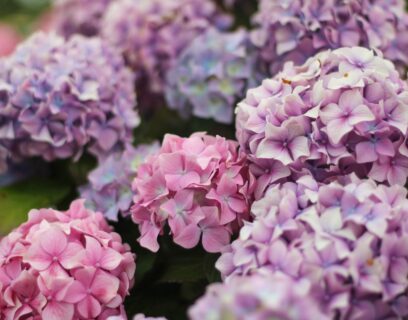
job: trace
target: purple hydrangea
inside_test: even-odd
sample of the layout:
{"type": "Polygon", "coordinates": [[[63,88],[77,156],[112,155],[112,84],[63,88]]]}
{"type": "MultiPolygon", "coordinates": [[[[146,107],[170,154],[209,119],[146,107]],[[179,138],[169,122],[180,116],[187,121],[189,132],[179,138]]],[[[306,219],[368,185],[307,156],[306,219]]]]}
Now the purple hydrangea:
{"type": "Polygon", "coordinates": [[[86,204],[93,209],[104,214],[107,219],[116,221],[120,212],[123,215],[128,215],[133,195],[131,186],[139,165],[143,163],[145,159],[159,150],[160,146],[158,142],[147,145],[140,145],[135,148],[128,145],[125,151],[113,154],[101,162],[98,167],[89,174],[89,184],[80,188],[81,197],[87,200],[86,204]]]}
{"type": "Polygon", "coordinates": [[[173,67],[169,71],[167,75],[166,97],[169,107],[173,109],[178,109],[181,114],[186,117],[192,115],[203,118],[212,118],[221,123],[231,123],[233,119],[233,110],[236,102],[244,97],[244,93],[250,85],[255,83],[255,57],[250,51],[247,34],[244,30],[228,33],[223,33],[215,29],[210,29],[194,40],[181,54],[173,67]]]}
{"type": "Polygon", "coordinates": [[[408,121],[408,95],[407,84],[399,78],[398,73],[391,62],[375,55],[373,51],[360,47],[352,47],[323,52],[310,59],[302,66],[295,67],[290,63],[286,64],[284,70],[271,79],[264,80],[261,86],[248,91],[246,99],[237,106],[237,137],[241,146],[250,156],[253,162],[253,171],[263,182],[259,184],[258,197],[262,195],[263,190],[268,184],[290,175],[297,176],[309,171],[320,181],[332,176],[355,172],[361,177],[367,176],[377,181],[404,185],[408,174],[408,150],[406,144],[408,121]]]}
{"type": "Polygon", "coordinates": [[[169,0],[165,1],[159,0],[118,0],[111,4],[106,12],[102,30],[102,34],[108,41],[122,50],[128,63],[136,73],[139,98],[143,94],[148,96],[147,91],[153,94],[162,94],[164,89],[166,75],[169,69],[174,64],[175,60],[181,52],[190,42],[209,27],[214,25],[221,28],[226,28],[230,23],[230,19],[219,12],[211,0],[169,0]]]}
{"type": "Polygon", "coordinates": [[[75,36],[66,41],[56,35],[37,33],[17,48],[14,54],[0,62],[0,145],[5,148],[13,160],[38,156],[48,161],[71,157],[78,158],[86,147],[93,154],[101,158],[132,140],[132,131],[139,123],[138,114],[134,111],[135,99],[132,72],[125,67],[122,57],[116,50],[104,44],[97,38],[88,39],[81,36],[75,36]]]}
{"type": "Polygon", "coordinates": [[[236,276],[258,273],[281,274],[297,279],[305,278],[311,281],[313,296],[331,319],[376,319],[401,318],[408,315],[404,303],[408,298],[408,206],[407,191],[399,185],[392,186],[378,185],[372,180],[361,180],[354,175],[350,175],[328,184],[320,184],[310,176],[302,176],[296,183],[290,182],[270,187],[264,197],[254,203],[251,210],[254,218],[254,222],[247,222],[241,230],[239,238],[228,247],[216,264],[224,278],[230,279],[236,276]]]}
{"type": "Polygon", "coordinates": [[[75,34],[79,34],[90,37],[98,35],[100,31],[102,19],[107,7],[114,0],[54,0],[54,5],[51,25],[57,30],[57,32],[67,38],[75,34]]]}
{"type": "Polygon", "coordinates": [[[297,319],[298,320],[327,320],[331,318],[321,312],[317,303],[311,296],[311,287],[310,282],[304,279],[298,281],[282,274],[254,274],[256,275],[241,277],[236,277],[225,283],[219,283],[210,285],[207,289],[207,293],[194,304],[189,311],[190,320],[222,320],[226,319],[245,320],[249,319],[258,320],[268,320],[272,319],[289,320],[297,319]]]}
{"type": "Polygon", "coordinates": [[[323,50],[354,46],[359,46],[381,50],[386,58],[394,62],[402,70],[408,63],[408,16],[405,12],[405,0],[361,0],[357,1],[321,0],[291,0],[287,1],[273,0],[261,0],[258,12],[253,20],[256,29],[252,35],[253,42],[260,50],[261,57],[272,74],[278,72],[286,61],[294,61],[297,65],[305,62],[307,58],[323,50]]]}

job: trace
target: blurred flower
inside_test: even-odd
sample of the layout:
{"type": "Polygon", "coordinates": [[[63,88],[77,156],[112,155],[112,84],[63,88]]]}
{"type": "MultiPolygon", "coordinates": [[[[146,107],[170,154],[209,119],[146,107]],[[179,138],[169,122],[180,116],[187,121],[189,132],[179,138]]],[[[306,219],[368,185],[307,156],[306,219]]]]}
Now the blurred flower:
{"type": "Polygon", "coordinates": [[[289,1],[269,0],[260,0],[259,9],[253,20],[255,28],[252,37],[253,42],[260,50],[261,57],[272,74],[278,72],[286,61],[292,61],[296,64],[302,64],[311,56],[323,50],[345,47],[359,46],[381,50],[386,58],[394,62],[401,72],[405,73],[404,68],[408,63],[408,16],[405,11],[405,2],[401,0],[367,0],[355,1],[293,0],[289,1]]]}
{"type": "Polygon", "coordinates": [[[249,155],[254,164],[252,171],[263,182],[258,186],[257,197],[261,196],[268,184],[291,175],[295,178],[308,172],[312,173],[317,180],[324,180],[332,176],[354,172],[361,177],[367,176],[381,182],[392,184],[404,184],[408,175],[408,150],[406,146],[408,115],[408,87],[399,77],[392,63],[376,55],[370,50],[359,47],[352,47],[323,52],[311,58],[302,66],[294,67],[292,63],[286,64],[284,70],[271,79],[264,80],[261,86],[249,90],[245,99],[237,106],[237,137],[241,146],[249,155]],[[275,177],[265,178],[272,170],[275,177]]]}
{"type": "Polygon", "coordinates": [[[119,316],[124,314],[122,304],[132,284],[135,270],[134,256],[127,245],[123,244],[119,235],[112,232],[101,214],[89,211],[85,208],[82,199],[72,202],[69,211],[63,212],[50,209],[30,210],[28,221],[0,241],[0,317],[7,319],[31,318],[36,319],[105,319],[109,316],[119,316]]]}
{"type": "Polygon", "coordinates": [[[21,40],[21,38],[14,28],[13,30],[11,26],[4,24],[0,24],[0,57],[6,56],[10,54],[14,51],[15,48],[21,40]]]}
{"type": "MultiPolygon", "coordinates": [[[[138,98],[149,99],[150,94],[163,95],[166,75],[168,71],[174,64],[175,60],[189,43],[209,27],[215,26],[223,30],[230,25],[230,19],[219,12],[211,0],[142,0],[138,1],[130,0],[119,0],[112,3],[109,7],[104,17],[102,32],[103,37],[122,51],[128,64],[133,68],[137,77],[138,98]]],[[[140,103],[144,109],[146,103],[140,103]]]]}
{"type": "Polygon", "coordinates": [[[312,285],[313,297],[319,302],[324,314],[341,319],[370,319],[376,308],[378,313],[375,318],[401,318],[407,316],[408,312],[399,306],[400,299],[408,295],[408,208],[407,191],[401,186],[392,186],[378,185],[372,180],[360,180],[353,174],[328,184],[319,184],[310,176],[304,176],[294,183],[288,182],[270,187],[263,198],[253,203],[251,211],[255,221],[245,223],[237,240],[227,247],[216,265],[228,282],[232,278],[243,275],[250,275],[254,273],[284,275],[296,280],[307,279],[312,285]]]}
{"type": "Polygon", "coordinates": [[[166,318],[162,317],[147,317],[143,314],[138,314],[134,316],[133,320],[166,320],[166,318]]]}
{"type": "Polygon", "coordinates": [[[108,6],[114,0],[54,0],[54,5],[52,13],[52,27],[61,35],[67,38],[75,34],[79,34],[90,37],[100,35],[102,20],[108,6]]]}
{"type": "Polygon", "coordinates": [[[139,241],[142,246],[156,252],[160,248],[156,238],[164,232],[164,228],[168,224],[175,243],[185,248],[195,247],[202,240],[203,248],[209,252],[218,252],[224,246],[229,243],[231,233],[237,229],[248,216],[249,206],[252,198],[253,178],[248,172],[245,155],[237,150],[237,143],[218,136],[214,137],[201,133],[196,133],[187,139],[172,135],[166,135],[160,151],[146,159],[145,163],[139,166],[136,177],[133,182],[134,200],[135,205],[131,208],[133,221],[138,224],[141,234],[139,241]]]}
{"type": "Polygon", "coordinates": [[[51,34],[37,33],[17,48],[14,54],[0,62],[0,143],[9,153],[13,161],[38,155],[48,161],[60,158],[79,157],[86,146],[92,154],[103,157],[132,141],[132,129],[138,125],[139,119],[135,110],[135,99],[132,74],[124,65],[122,58],[118,52],[102,43],[99,39],[86,39],[80,36],[73,37],[66,42],[61,38],[51,34]]]}
{"type": "Polygon", "coordinates": [[[111,155],[100,163],[98,167],[89,174],[89,184],[80,188],[81,197],[87,200],[86,205],[94,210],[103,213],[107,219],[116,221],[120,212],[123,215],[128,215],[131,204],[133,195],[131,186],[137,170],[147,157],[159,150],[159,143],[154,143],[150,145],[140,145],[135,148],[128,145],[125,151],[111,155]]]}
{"type": "Polygon", "coordinates": [[[243,277],[236,277],[225,283],[217,283],[209,286],[205,295],[196,302],[189,310],[189,315],[192,320],[220,320],[227,319],[244,320],[249,319],[260,320],[277,319],[288,320],[295,319],[299,320],[330,319],[329,317],[320,311],[316,302],[311,296],[311,284],[306,280],[297,281],[281,274],[258,275],[260,274],[243,277]]]}
{"type": "Polygon", "coordinates": [[[212,118],[221,123],[232,123],[234,106],[238,100],[243,98],[243,94],[249,87],[255,83],[255,57],[250,51],[247,34],[244,30],[228,33],[222,33],[214,29],[210,29],[195,39],[182,53],[178,58],[174,66],[169,71],[167,75],[166,98],[170,108],[179,110],[183,117],[188,117],[192,115],[203,118],[212,118]]]}

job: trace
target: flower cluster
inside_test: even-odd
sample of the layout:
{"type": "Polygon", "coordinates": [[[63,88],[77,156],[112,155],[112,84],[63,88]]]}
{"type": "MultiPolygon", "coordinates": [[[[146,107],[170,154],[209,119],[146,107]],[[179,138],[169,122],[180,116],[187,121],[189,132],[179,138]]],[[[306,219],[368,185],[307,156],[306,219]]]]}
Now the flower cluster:
{"type": "Polygon", "coordinates": [[[303,66],[295,67],[289,63],[285,66],[284,70],[271,79],[264,80],[260,87],[248,90],[246,99],[239,104],[237,110],[237,137],[242,148],[249,154],[254,163],[256,175],[263,177],[262,187],[290,174],[296,175],[305,171],[311,172],[318,180],[323,180],[331,176],[354,172],[361,177],[367,176],[377,181],[404,185],[408,174],[408,150],[406,146],[406,139],[408,123],[408,95],[407,84],[399,78],[398,74],[391,62],[375,55],[372,51],[359,47],[352,47],[323,52],[308,60],[303,66]]]}
{"type": "Polygon", "coordinates": [[[132,140],[132,128],[138,125],[139,119],[135,110],[135,95],[133,89],[133,77],[131,71],[126,68],[120,54],[97,39],[87,39],[77,35],[66,42],[61,38],[52,34],[37,33],[17,48],[14,54],[0,62],[0,144],[9,151],[13,159],[39,156],[49,161],[59,158],[79,157],[86,145],[90,152],[101,158],[132,140]]]}
{"type": "Polygon", "coordinates": [[[406,304],[408,300],[408,203],[406,197],[407,191],[401,186],[392,186],[378,185],[372,180],[361,180],[352,174],[329,184],[319,184],[310,176],[304,176],[294,183],[290,182],[270,187],[264,198],[254,203],[251,210],[255,221],[246,223],[241,230],[239,238],[228,247],[217,262],[217,267],[226,278],[257,273],[282,274],[297,279],[306,278],[312,283],[314,297],[319,303],[325,314],[342,319],[381,319],[407,316],[406,304]]]}
{"type": "Polygon", "coordinates": [[[136,174],[137,169],[142,162],[150,155],[159,150],[159,143],[154,143],[149,145],[140,145],[135,148],[131,146],[127,146],[125,151],[111,155],[100,163],[98,167],[88,175],[89,184],[80,188],[81,199],[82,198],[87,200],[86,205],[94,210],[103,213],[107,219],[117,221],[119,211],[123,215],[128,215],[133,196],[131,186],[136,174]]]}
{"type": "Polygon", "coordinates": [[[133,185],[135,205],[131,208],[133,220],[139,225],[141,236],[138,240],[142,246],[154,251],[159,249],[157,238],[168,222],[174,242],[185,248],[193,248],[199,243],[201,236],[204,249],[209,252],[217,252],[230,241],[230,235],[249,215],[249,205],[254,181],[247,168],[245,155],[237,151],[237,144],[224,138],[209,136],[203,133],[197,133],[188,138],[183,138],[172,135],[166,135],[160,151],[146,160],[138,169],[133,185]]]}
{"type": "Polygon", "coordinates": [[[129,65],[135,70],[138,80],[138,86],[148,85],[148,90],[154,93],[163,93],[166,75],[169,68],[173,65],[176,58],[189,43],[193,39],[209,27],[214,25],[221,28],[229,27],[230,19],[218,12],[214,3],[210,0],[172,0],[168,1],[156,0],[117,0],[110,5],[103,21],[102,35],[111,43],[122,50],[129,65]]]}
{"type": "Polygon", "coordinates": [[[58,33],[67,38],[75,34],[79,34],[90,37],[98,35],[100,32],[102,19],[108,5],[114,1],[110,0],[55,0],[54,2],[53,15],[51,25],[58,33]]]}
{"type": "Polygon", "coordinates": [[[228,33],[223,33],[215,29],[210,29],[194,40],[181,54],[177,59],[174,66],[170,69],[167,75],[166,97],[169,107],[180,111],[183,116],[187,117],[192,114],[198,117],[207,118],[212,118],[221,123],[231,123],[233,119],[233,111],[236,102],[243,98],[246,91],[250,85],[255,83],[255,56],[250,51],[247,34],[244,30],[228,33]]]}
{"type": "Polygon", "coordinates": [[[359,46],[378,49],[382,51],[386,57],[403,69],[408,62],[408,16],[405,11],[405,2],[401,0],[374,0],[348,1],[330,0],[326,1],[318,0],[293,0],[289,1],[271,0],[260,0],[259,9],[253,21],[257,28],[252,37],[254,45],[259,48],[261,57],[272,74],[278,72],[286,61],[293,61],[297,64],[303,63],[306,59],[323,50],[332,49],[342,47],[359,46]]]}
{"type": "Polygon", "coordinates": [[[16,31],[11,26],[4,24],[0,24],[0,57],[5,56],[6,56],[12,53],[17,45],[21,40],[21,38],[16,31]]]}
{"type": "Polygon", "coordinates": [[[0,241],[0,319],[107,319],[112,316],[125,316],[122,304],[132,284],[135,270],[134,257],[128,246],[123,244],[119,235],[112,232],[101,214],[89,211],[85,208],[82,199],[72,202],[69,211],[63,212],[50,209],[32,210],[27,222],[0,241]]]}
{"type": "Polygon", "coordinates": [[[213,284],[208,287],[205,295],[197,301],[195,305],[189,310],[190,320],[219,320],[228,319],[243,320],[250,319],[259,320],[280,319],[289,320],[293,319],[302,320],[308,320],[315,319],[328,320],[330,318],[322,313],[315,300],[311,298],[311,284],[306,280],[295,281],[296,280],[281,274],[271,274],[265,275],[255,274],[255,275],[244,277],[236,277],[226,283],[222,283],[213,284]]]}

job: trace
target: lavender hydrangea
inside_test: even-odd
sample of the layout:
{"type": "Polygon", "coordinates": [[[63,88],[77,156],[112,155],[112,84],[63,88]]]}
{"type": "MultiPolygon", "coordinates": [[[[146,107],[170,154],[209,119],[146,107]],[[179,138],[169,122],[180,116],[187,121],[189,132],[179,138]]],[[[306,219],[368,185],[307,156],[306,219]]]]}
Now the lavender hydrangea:
{"type": "MultiPolygon", "coordinates": [[[[361,177],[367,176],[377,181],[392,184],[404,184],[408,175],[408,150],[406,144],[408,120],[408,95],[407,84],[401,80],[393,64],[365,48],[353,47],[323,52],[309,59],[304,65],[296,67],[291,63],[286,64],[284,70],[271,79],[264,80],[261,86],[248,91],[246,98],[237,106],[237,137],[241,146],[250,156],[253,161],[253,172],[263,181],[259,186],[263,188],[279,179],[310,172],[320,181],[332,176],[355,172],[361,177]]],[[[262,195],[263,190],[257,190],[258,197],[262,195]]]]}
{"type": "Polygon", "coordinates": [[[293,61],[298,64],[305,62],[307,58],[323,50],[352,46],[359,46],[378,49],[382,51],[387,59],[391,60],[400,67],[405,67],[408,63],[408,16],[405,12],[405,2],[401,0],[363,0],[359,1],[319,0],[292,0],[288,1],[272,0],[260,0],[259,9],[253,22],[256,27],[252,37],[254,43],[260,50],[261,57],[273,74],[279,71],[285,61],[293,61]]]}
{"type": "Polygon", "coordinates": [[[221,123],[231,123],[233,119],[233,109],[236,102],[242,99],[248,87],[255,83],[255,58],[250,49],[247,34],[244,30],[228,33],[223,33],[215,29],[210,29],[194,40],[182,53],[176,61],[175,65],[169,71],[167,76],[166,97],[169,107],[178,110],[185,117],[192,115],[203,118],[212,118],[221,123]]]}
{"type": "Polygon", "coordinates": [[[101,22],[107,7],[114,0],[54,0],[54,4],[52,21],[52,25],[57,31],[60,34],[67,38],[75,34],[80,34],[89,37],[99,35],[101,28],[101,22]]]}
{"type": "Polygon", "coordinates": [[[78,158],[86,147],[89,152],[99,157],[103,157],[132,140],[132,131],[139,123],[138,114],[134,111],[135,99],[132,72],[125,67],[123,59],[119,53],[96,38],[90,39],[76,36],[67,41],[53,34],[36,33],[16,49],[15,53],[0,63],[0,145],[7,150],[13,160],[38,156],[48,161],[71,157],[78,158]]]}
{"type": "Polygon", "coordinates": [[[208,287],[205,295],[197,301],[189,311],[190,320],[222,320],[226,319],[245,320],[249,319],[258,320],[268,320],[272,319],[289,320],[297,319],[298,320],[325,320],[332,319],[322,313],[315,299],[311,298],[311,287],[310,282],[304,279],[299,281],[281,274],[275,274],[261,275],[257,274],[252,276],[242,277],[236,277],[225,283],[221,283],[213,284],[208,287]]]}
{"type": "Polygon", "coordinates": [[[120,212],[123,215],[128,214],[132,201],[133,194],[132,191],[132,182],[136,175],[137,170],[140,164],[144,162],[146,158],[158,151],[161,146],[156,142],[149,145],[140,145],[135,148],[131,146],[127,146],[126,150],[122,152],[113,154],[101,162],[98,167],[89,174],[89,184],[80,188],[80,193],[81,197],[87,200],[86,205],[94,210],[103,213],[107,219],[116,221],[120,212]]]}
{"type": "Polygon", "coordinates": [[[217,262],[217,267],[226,278],[257,273],[282,274],[297,279],[305,278],[311,281],[313,296],[319,303],[325,314],[337,319],[376,319],[401,318],[407,316],[407,311],[404,305],[408,298],[408,206],[407,191],[399,185],[392,186],[378,185],[372,180],[360,180],[353,174],[327,184],[320,184],[310,176],[302,176],[296,183],[290,182],[270,187],[264,197],[252,205],[253,222],[248,222],[241,230],[239,238],[228,247],[217,262]]]}
{"type": "Polygon", "coordinates": [[[230,25],[230,19],[219,12],[211,0],[172,0],[168,1],[156,0],[118,0],[111,4],[105,15],[103,23],[102,34],[109,42],[121,49],[128,63],[136,73],[139,98],[148,91],[153,94],[162,94],[164,89],[166,75],[169,69],[174,63],[176,58],[189,43],[209,27],[214,25],[222,29],[230,25]]]}

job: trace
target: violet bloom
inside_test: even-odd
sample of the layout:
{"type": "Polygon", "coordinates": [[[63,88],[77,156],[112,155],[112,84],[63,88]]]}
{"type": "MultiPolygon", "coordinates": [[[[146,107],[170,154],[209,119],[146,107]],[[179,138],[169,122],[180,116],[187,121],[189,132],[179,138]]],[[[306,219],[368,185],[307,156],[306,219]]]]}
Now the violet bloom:
{"type": "Polygon", "coordinates": [[[361,180],[354,175],[342,177],[328,184],[318,183],[310,176],[304,176],[295,182],[288,182],[270,187],[262,199],[254,202],[251,209],[254,222],[246,222],[240,233],[239,238],[226,247],[216,265],[227,283],[237,277],[245,275],[262,274],[284,275],[295,280],[306,279],[312,284],[312,295],[326,315],[331,318],[348,319],[351,314],[355,317],[372,314],[375,306],[379,308],[378,312],[388,318],[407,316],[408,311],[401,306],[401,302],[408,296],[408,202],[405,189],[398,185],[391,187],[376,184],[373,180],[361,180]]]}
{"type": "Polygon", "coordinates": [[[86,210],[83,200],[77,200],[72,203],[68,211],[62,212],[50,209],[30,210],[28,221],[0,241],[0,290],[2,299],[0,299],[0,317],[6,319],[30,318],[35,319],[106,319],[110,316],[126,319],[123,309],[124,299],[133,284],[135,268],[134,256],[130,251],[129,245],[123,244],[119,234],[113,233],[101,214],[86,210]]]}
{"type": "Polygon", "coordinates": [[[408,154],[406,144],[408,113],[408,88],[405,82],[400,79],[392,63],[378,56],[372,51],[359,47],[352,47],[323,52],[308,60],[304,65],[295,67],[290,63],[286,64],[284,70],[271,79],[265,79],[260,87],[249,90],[246,97],[237,107],[237,137],[241,146],[249,155],[254,164],[253,171],[260,180],[264,181],[257,191],[257,197],[261,196],[265,186],[265,181],[275,181],[284,178],[293,179],[309,172],[320,181],[336,176],[354,172],[360,177],[367,176],[381,182],[392,184],[404,184],[408,175],[408,154]],[[266,178],[272,168],[276,179],[266,178]]]}
{"type": "Polygon", "coordinates": [[[101,161],[97,168],[90,173],[88,178],[89,184],[79,189],[81,197],[87,200],[86,205],[91,208],[104,214],[107,219],[117,221],[119,212],[123,217],[129,213],[133,195],[131,186],[137,170],[147,157],[159,150],[159,145],[157,142],[149,145],[140,145],[135,148],[129,145],[126,147],[125,151],[113,154],[101,161]]]}
{"type": "Polygon", "coordinates": [[[209,252],[219,252],[225,245],[229,243],[231,234],[241,225],[243,220],[248,218],[249,206],[251,202],[254,182],[253,176],[249,173],[245,155],[237,150],[238,146],[235,142],[218,136],[214,137],[201,133],[196,133],[188,138],[183,138],[173,135],[166,135],[160,150],[151,156],[138,168],[136,177],[133,182],[134,205],[131,209],[133,221],[138,224],[141,234],[139,241],[142,246],[156,252],[160,248],[157,240],[158,234],[163,234],[165,226],[169,226],[174,242],[185,248],[193,248],[201,241],[205,250],[209,252]]]}
{"type": "Polygon", "coordinates": [[[166,76],[168,71],[174,64],[176,59],[192,40],[209,28],[214,26],[220,29],[228,28],[232,20],[218,11],[214,3],[210,0],[119,0],[113,2],[106,11],[102,26],[102,37],[122,51],[128,64],[136,72],[138,98],[142,100],[141,106],[144,108],[151,95],[163,95],[166,76]]]}
{"type": "Polygon", "coordinates": [[[260,0],[258,12],[253,19],[254,31],[252,35],[252,42],[259,48],[261,59],[272,74],[278,72],[287,61],[292,61],[297,64],[302,64],[310,57],[323,50],[356,46],[377,49],[383,52],[385,57],[397,65],[402,74],[408,62],[408,16],[405,11],[405,2],[401,0],[392,1],[384,0],[372,1],[368,0],[343,2],[335,0],[324,1],[320,0],[294,0],[290,1],[270,0],[260,0]]]}
{"type": "Polygon", "coordinates": [[[80,34],[89,37],[99,35],[101,28],[101,23],[107,7],[114,0],[55,0],[54,3],[51,20],[51,27],[57,31],[58,33],[66,38],[76,34],[80,34]]]}
{"type": "Polygon", "coordinates": [[[183,51],[167,74],[166,92],[166,99],[170,108],[178,110],[182,116],[187,117],[193,115],[202,118],[213,118],[216,122],[227,123],[233,123],[233,110],[237,101],[243,98],[243,93],[255,83],[255,60],[248,41],[247,33],[243,30],[236,31],[232,33],[222,33],[215,29],[210,29],[197,38],[183,51]]]}
{"type": "Polygon", "coordinates": [[[20,45],[13,54],[0,62],[0,143],[9,153],[9,157],[14,160],[38,156],[48,161],[65,158],[78,158],[87,146],[88,151],[99,157],[103,157],[132,141],[132,131],[139,123],[138,114],[134,111],[135,103],[132,73],[125,66],[121,55],[114,49],[104,44],[97,38],[87,39],[80,36],[76,36],[67,41],[53,34],[37,33],[20,45]]]}
{"type": "Polygon", "coordinates": [[[190,319],[195,320],[219,320],[228,319],[243,320],[250,319],[259,320],[278,319],[287,320],[296,319],[300,320],[327,319],[331,318],[322,312],[312,295],[310,281],[304,280],[298,281],[292,278],[282,275],[263,274],[251,275],[253,276],[237,277],[232,279],[226,283],[217,283],[209,286],[205,295],[198,300],[189,310],[190,319]]]}

